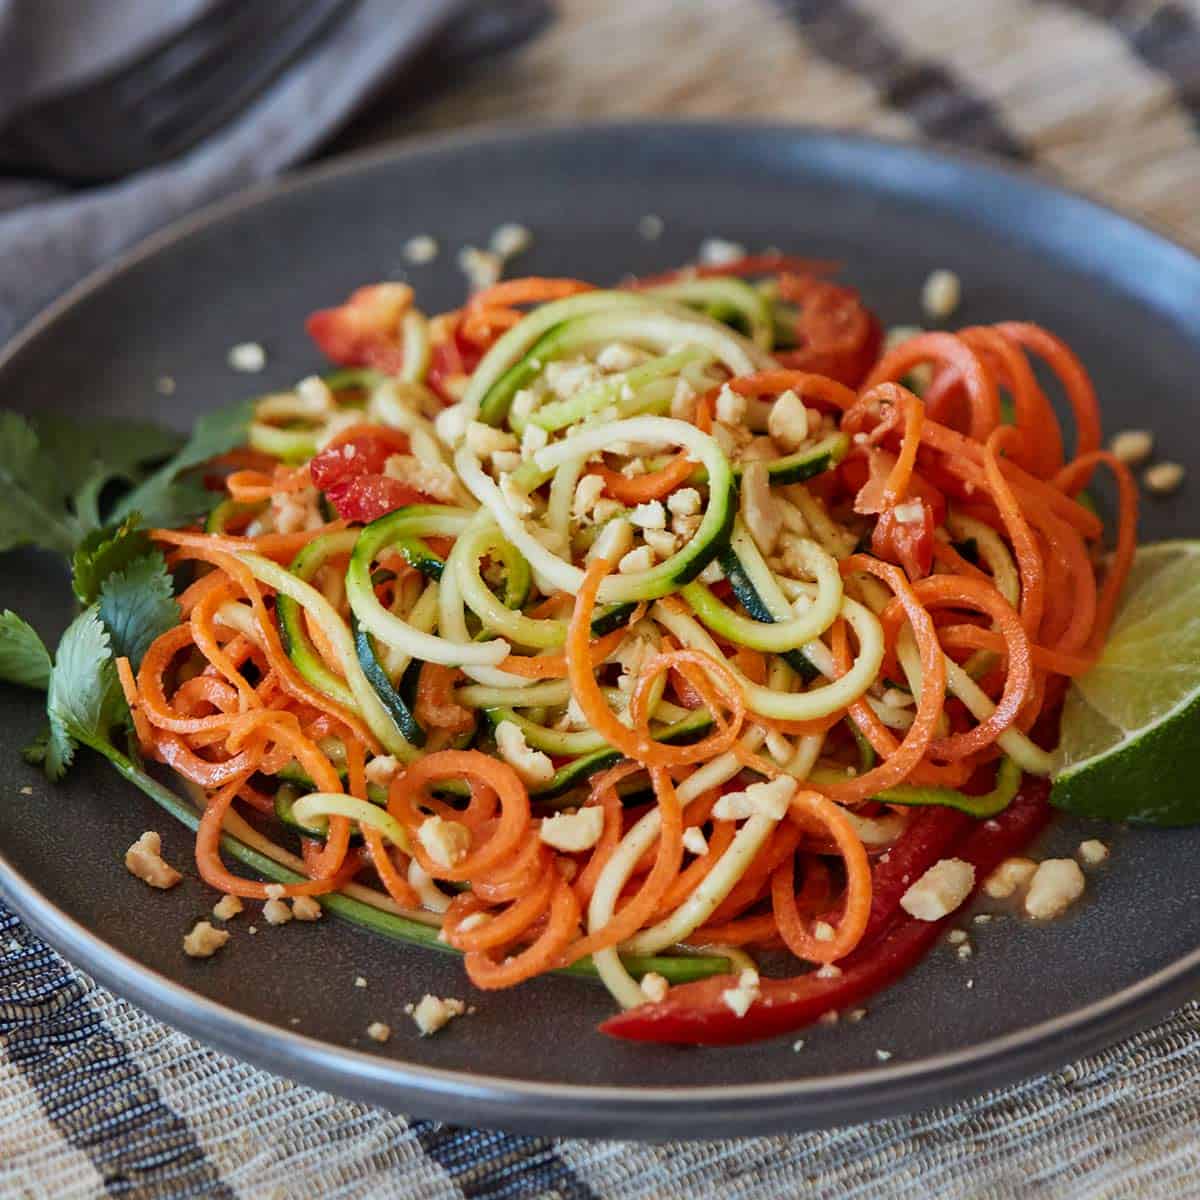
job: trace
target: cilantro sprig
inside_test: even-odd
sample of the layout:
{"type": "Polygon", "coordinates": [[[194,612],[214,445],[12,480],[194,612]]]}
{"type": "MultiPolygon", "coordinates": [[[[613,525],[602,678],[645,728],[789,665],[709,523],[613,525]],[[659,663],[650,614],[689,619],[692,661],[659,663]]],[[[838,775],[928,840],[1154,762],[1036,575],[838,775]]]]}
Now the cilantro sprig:
{"type": "Polygon", "coordinates": [[[41,763],[51,779],[59,779],[69,767],[80,743],[116,760],[129,761],[117,748],[130,728],[130,716],[116,676],[116,658],[128,656],[135,670],[152,641],[179,622],[179,610],[163,556],[153,548],[147,528],[177,526],[206,512],[216,498],[198,477],[197,467],[244,443],[255,402],[246,400],[203,416],[187,439],[151,424],[125,421],[86,425],[61,417],[0,412],[0,552],[25,545],[60,553],[71,565],[72,587],[81,610],[64,634],[53,657],[32,625],[13,612],[0,613],[0,680],[47,692],[47,728],[26,751],[28,761],[41,763]]]}
{"type": "Polygon", "coordinates": [[[244,443],[254,401],[245,401],[205,415],[186,441],[176,433],[144,422],[113,421],[89,425],[57,416],[26,417],[13,412],[0,412],[0,552],[28,545],[50,550],[70,559],[108,521],[121,522],[137,511],[148,527],[177,525],[205,512],[215,498],[196,477],[195,467],[244,443]],[[125,494],[115,501],[110,497],[122,488],[125,494]]]}
{"type": "Polygon", "coordinates": [[[62,636],[53,659],[33,627],[11,612],[0,614],[0,679],[47,691],[47,728],[24,753],[28,761],[40,763],[51,780],[60,779],[72,763],[78,743],[110,757],[131,726],[131,718],[117,678],[116,658],[128,657],[135,671],[153,640],[177,624],[181,615],[162,553],[152,549],[135,513],[120,524],[102,528],[76,551],[72,584],[76,595],[85,606],[62,636]]]}

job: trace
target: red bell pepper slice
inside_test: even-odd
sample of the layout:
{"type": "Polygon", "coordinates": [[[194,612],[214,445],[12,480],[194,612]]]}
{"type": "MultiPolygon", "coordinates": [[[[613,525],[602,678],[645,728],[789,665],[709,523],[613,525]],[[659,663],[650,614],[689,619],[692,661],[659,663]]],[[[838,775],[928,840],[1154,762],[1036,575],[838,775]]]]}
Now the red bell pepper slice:
{"type": "Polygon", "coordinates": [[[889,928],[900,910],[900,901],[909,886],[938,861],[949,853],[975,823],[971,817],[961,811],[938,807],[917,809],[899,840],[886,853],[875,860],[872,870],[872,903],[867,925],[858,949],[868,946],[889,928]]]}
{"type": "MultiPolygon", "coordinates": [[[[862,945],[839,963],[841,976],[823,979],[813,972],[787,979],[762,979],[758,997],[741,1018],[725,1004],[721,993],[737,984],[730,974],[672,988],[661,1003],[649,1004],[615,1015],[600,1026],[601,1031],[625,1040],[698,1045],[738,1044],[789,1033],[817,1020],[825,1013],[855,1006],[903,976],[924,957],[955,917],[954,913],[938,922],[925,922],[907,917],[897,920],[888,933],[870,945],[862,945]]],[[[1045,825],[1050,817],[1048,781],[1026,777],[1016,798],[1002,814],[971,829],[952,852],[975,866],[977,888],[1003,860],[1023,850],[1045,825]]]]}

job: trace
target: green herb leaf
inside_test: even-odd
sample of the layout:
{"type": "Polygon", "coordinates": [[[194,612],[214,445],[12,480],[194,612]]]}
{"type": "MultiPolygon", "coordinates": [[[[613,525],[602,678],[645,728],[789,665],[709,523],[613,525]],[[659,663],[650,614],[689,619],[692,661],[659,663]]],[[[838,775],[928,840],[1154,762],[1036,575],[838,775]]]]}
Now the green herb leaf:
{"type": "Polygon", "coordinates": [[[118,479],[134,485],[144,474],[145,464],[162,459],[178,446],[180,436],[143,423],[119,422],[85,425],[63,417],[40,416],[31,421],[14,412],[0,412],[0,552],[29,544],[70,556],[82,538],[101,523],[100,506],[106,484],[118,479]]]}
{"type": "Polygon", "coordinates": [[[115,657],[128,657],[136,672],[146,651],[155,639],[177,625],[180,619],[179,606],[174,597],[174,586],[161,553],[154,551],[134,561],[123,570],[110,575],[103,583],[99,609],[100,616],[110,636],[112,652],[115,657]]]}
{"type": "Polygon", "coordinates": [[[48,725],[28,745],[24,747],[21,753],[24,760],[31,765],[44,767],[48,754],[51,734],[48,725]]]}
{"type": "Polygon", "coordinates": [[[60,486],[65,494],[76,497],[90,488],[97,493],[112,479],[126,479],[135,484],[143,475],[146,464],[159,464],[178,450],[184,439],[178,432],[145,422],[117,421],[81,425],[76,418],[58,414],[40,414],[31,420],[43,454],[54,462],[60,486]]]}
{"type": "Polygon", "coordinates": [[[50,656],[41,638],[29,624],[13,612],[7,610],[0,614],[0,677],[3,681],[38,690],[45,691],[48,686],[52,665],[50,656]]]}
{"type": "Polygon", "coordinates": [[[118,505],[113,517],[120,519],[136,511],[142,513],[146,524],[152,527],[173,525],[206,511],[217,498],[214,494],[206,491],[194,480],[186,478],[186,472],[244,443],[256,401],[248,399],[204,415],[197,421],[191,437],[176,455],[131,492],[118,505]]]}
{"type": "Polygon", "coordinates": [[[78,521],[66,508],[64,494],[50,460],[42,451],[37,434],[25,418],[13,412],[0,412],[0,552],[30,544],[69,555],[83,531],[78,521]]]}
{"type": "Polygon", "coordinates": [[[113,661],[109,635],[100,617],[98,605],[94,604],[78,616],[64,634],[58,648],[49,683],[47,707],[50,729],[44,768],[52,781],[61,778],[73,759],[77,742],[103,751],[110,744],[112,727],[128,717],[113,661]]]}
{"type": "Polygon", "coordinates": [[[98,598],[103,584],[109,576],[149,553],[151,546],[149,535],[137,527],[140,521],[140,514],[134,512],[119,524],[94,529],[85,536],[76,549],[72,559],[73,589],[81,605],[87,606],[98,598]]]}

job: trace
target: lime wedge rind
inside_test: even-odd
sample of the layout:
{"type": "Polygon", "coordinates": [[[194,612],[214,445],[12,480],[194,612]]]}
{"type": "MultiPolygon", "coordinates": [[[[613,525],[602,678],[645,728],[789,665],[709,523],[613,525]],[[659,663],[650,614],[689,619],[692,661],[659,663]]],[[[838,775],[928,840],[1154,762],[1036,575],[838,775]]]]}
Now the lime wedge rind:
{"type": "Polygon", "coordinates": [[[1177,541],[1139,549],[1105,650],[1095,667],[1074,683],[1064,708],[1061,743],[1056,755],[1052,801],[1060,807],[1086,816],[1159,825],[1200,824],[1200,541],[1177,541]]]}

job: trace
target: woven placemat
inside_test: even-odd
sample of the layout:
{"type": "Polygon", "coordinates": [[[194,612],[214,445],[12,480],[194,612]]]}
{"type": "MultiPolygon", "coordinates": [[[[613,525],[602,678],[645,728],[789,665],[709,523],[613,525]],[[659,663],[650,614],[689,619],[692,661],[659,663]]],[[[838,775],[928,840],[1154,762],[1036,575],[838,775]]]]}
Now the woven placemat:
{"type": "MultiPolygon", "coordinates": [[[[1200,1194],[1200,1005],[1189,1005],[1155,1028],[1063,1071],[945,1110],[809,1135],[657,1146],[513,1136],[396,1117],[312,1091],[223,1056],[152,1020],[71,969],[0,907],[0,1195],[7,1197],[392,1197],[617,1200],[640,1198],[916,1197],[970,1198],[1188,1196],[1200,1194]]],[[[342,146],[484,121],[550,114],[556,117],[705,116],[769,117],[963,145],[1029,164],[1200,248],[1200,8],[1196,3],[1096,0],[565,0],[558,21],[526,51],[463,78],[416,112],[377,111],[342,146]]]]}

